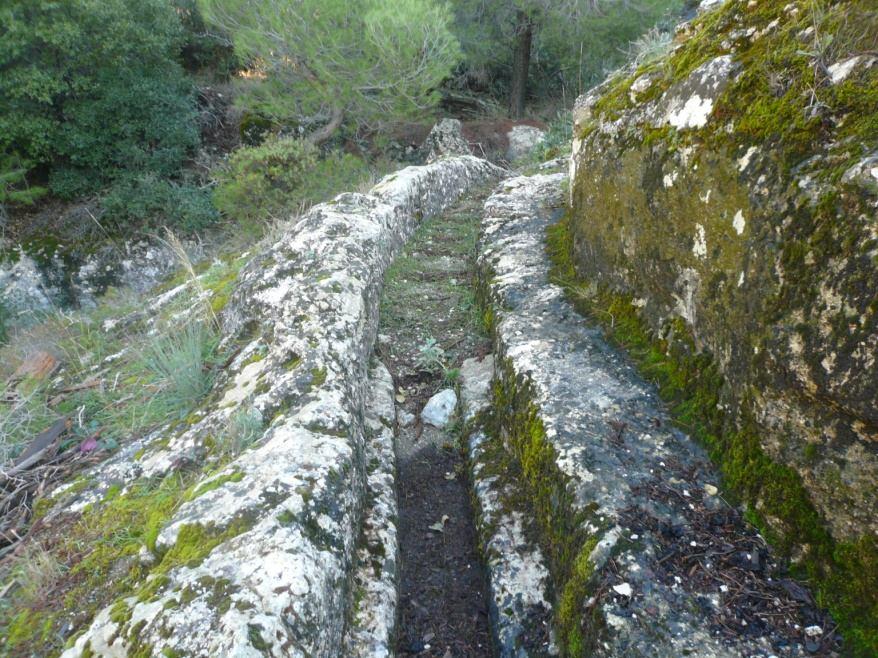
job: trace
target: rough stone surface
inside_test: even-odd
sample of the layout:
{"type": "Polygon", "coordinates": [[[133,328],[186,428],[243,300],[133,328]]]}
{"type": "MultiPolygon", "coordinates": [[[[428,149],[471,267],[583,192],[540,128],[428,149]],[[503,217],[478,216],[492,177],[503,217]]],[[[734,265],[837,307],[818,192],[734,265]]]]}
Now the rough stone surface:
{"type": "Polygon", "coordinates": [[[367,503],[360,546],[358,550],[358,566],[354,576],[355,596],[359,602],[354,612],[352,625],[347,634],[347,647],[345,655],[354,658],[387,658],[394,655],[395,635],[397,612],[399,543],[398,545],[395,440],[394,428],[396,420],[393,377],[380,361],[370,372],[371,387],[365,416],[365,460],[367,467],[367,503]]]}
{"type": "MultiPolygon", "coordinates": [[[[476,428],[469,437],[468,448],[470,471],[478,513],[478,528],[488,573],[492,630],[499,658],[533,658],[558,654],[550,630],[552,606],[549,593],[550,577],[541,550],[532,537],[525,533],[528,511],[515,506],[513,487],[500,481],[497,475],[489,474],[496,468],[484,446],[488,440],[481,428],[476,428]]],[[[480,360],[473,358],[465,360],[460,367],[461,403],[465,420],[472,421],[490,406],[490,384],[494,374],[494,359],[489,355],[480,360]]]]}
{"type": "MultiPolygon", "coordinates": [[[[22,316],[35,311],[41,312],[73,306],[91,308],[109,286],[126,287],[140,293],[147,291],[179,268],[179,261],[169,246],[157,240],[139,240],[100,248],[88,254],[77,253],[75,247],[66,252],[63,247],[46,246],[26,251],[19,247],[0,263],[0,291],[4,304],[13,316],[22,316]]],[[[184,246],[192,262],[196,262],[204,255],[201,246],[195,243],[188,243],[184,246]]]]}
{"type": "MultiPolygon", "coordinates": [[[[345,645],[344,631],[351,614],[358,551],[374,541],[393,542],[387,493],[387,436],[373,433],[364,419],[369,398],[368,363],[376,337],[378,299],[385,269],[421,219],[442,211],[470,188],[501,176],[503,171],[469,155],[422,167],[410,167],[386,177],[367,194],[345,194],[312,209],[285,230],[279,241],[244,267],[236,290],[222,316],[224,341],[243,345],[215,385],[205,405],[182,424],[162,429],[124,449],[89,475],[95,483],[57,513],[72,513],[90,503],[98,504],[111,486],[122,490],[139,478],[166,475],[193,463],[210,466],[212,444],[227,433],[241,413],[262,418],[264,431],[252,446],[206,480],[161,529],[155,545],[159,552],[169,551],[195,528],[223,539],[204,559],[171,569],[143,601],[133,594],[100,613],[64,656],[125,654],[135,640],[157,657],[168,652],[191,656],[338,656],[345,645]],[[382,488],[371,513],[367,510],[367,490],[372,483],[382,488]],[[370,474],[366,456],[373,447],[381,469],[370,474]],[[366,545],[359,544],[365,514],[373,525],[365,531],[366,545]]],[[[377,606],[359,619],[378,633],[373,646],[380,647],[390,629],[388,606],[377,606]]],[[[386,559],[380,566],[381,575],[365,589],[367,599],[377,599],[388,586],[393,567],[386,559]]]]}
{"type": "MultiPolygon", "coordinates": [[[[846,128],[875,114],[869,107],[854,109],[845,101],[828,102],[797,147],[790,147],[790,136],[753,139],[775,119],[767,110],[760,119],[740,116],[749,110],[737,98],[753,92],[753,79],[773,79],[763,59],[796,39],[808,44],[814,33],[807,3],[770,1],[751,12],[745,2],[730,2],[690,24],[667,60],[638,75],[629,69],[577,101],[571,169],[572,230],[577,273],[596,286],[630,298],[655,336],[677,340],[689,335],[696,351],[710,356],[721,372],[720,404],[733,426],[754,426],[761,448],[774,462],[794,469],[835,541],[855,542],[878,535],[878,379],[874,376],[878,352],[878,319],[874,292],[878,287],[875,237],[878,233],[878,178],[873,138],[847,134],[846,128]],[[680,80],[669,76],[677,64],[709,42],[717,53],[680,80]],[[607,111],[608,97],[626,99],[607,111]],[[675,320],[683,320],[683,331],[670,331],[675,320]]],[[[820,90],[825,96],[841,86],[849,98],[874,97],[878,84],[874,56],[854,55],[820,68],[820,90]]],[[[780,514],[768,514],[767,522],[783,535],[799,535],[780,514]]],[[[789,96],[790,110],[802,115],[810,111],[801,94],[789,96]]],[[[814,85],[810,67],[801,82],[792,73],[783,84],[814,85]]],[[[751,104],[778,105],[771,88],[751,104]]],[[[863,19],[844,15],[845,4],[838,4],[835,20],[854,23],[863,19]]]]}
{"type": "MultiPolygon", "coordinates": [[[[671,578],[657,576],[662,532],[650,530],[631,531],[632,519],[646,527],[674,528],[686,547],[697,540],[693,528],[686,520],[689,503],[719,479],[704,452],[688,437],[675,429],[652,387],[639,378],[627,360],[606,344],[599,330],[588,326],[565,299],[563,290],[549,282],[549,262],[543,246],[544,233],[562,199],[563,174],[508,179],[486,203],[479,259],[490,307],[495,314],[495,359],[502,364],[501,377],[527,383],[551,448],[559,478],[566,476],[574,507],[587,516],[588,533],[596,544],[589,557],[593,575],[592,595],[587,604],[596,616],[591,624],[597,635],[592,656],[684,656],[717,657],[783,655],[806,655],[794,628],[776,646],[762,633],[721,636],[710,619],[723,591],[717,581],[705,585],[683,570],[671,578]],[[657,498],[653,486],[671,493],[657,498]]],[[[704,505],[722,505],[718,498],[707,496],[704,505]]],[[[510,429],[500,414],[501,433],[510,429]]]]}
{"type": "Polygon", "coordinates": [[[483,448],[486,438],[483,432],[477,431],[470,438],[468,447],[474,491],[479,515],[478,524],[488,571],[492,630],[499,658],[535,658],[559,655],[551,630],[550,575],[543,555],[537,543],[524,532],[527,519],[526,511],[513,508],[510,503],[515,494],[512,487],[500,483],[496,475],[486,475],[486,456],[483,448]]]}
{"type": "Polygon", "coordinates": [[[489,395],[491,381],[494,375],[494,363],[493,356],[487,355],[483,359],[469,358],[463,361],[460,368],[460,401],[464,420],[471,420],[486,406],[489,395]]]}
{"type": "Polygon", "coordinates": [[[440,428],[445,427],[450,421],[453,415],[457,405],[457,397],[453,389],[445,389],[430,397],[421,413],[421,416],[424,423],[440,428]]]}
{"type": "Polygon", "coordinates": [[[506,156],[510,162],[516,161],[528,156],[545,138],[546,132],[536,127],[525,125],[516,125],[511,128],[507,134],[507,137],[509,145],[506,156]]]}
{"type": "Polygon", "coordinates": [[[58,290],[45,281],[35,260],[29,256],[19,251],[14,260],[4,262],[0,267],[0,287],[3,305],[12,316],[23,315],[35,311],[46,311],[52,309],[54,301],[58,296],[58,290]]]}
{"type": "Polygon", "coordinates": [[[444,156],[468,155],[471,151],[469,145],[462,132],[462,124],[460,120],[451,118],[446,118],[441,120],[433,127],[422,145],[421,149],[426,163],[432,163],[444,156]]]}

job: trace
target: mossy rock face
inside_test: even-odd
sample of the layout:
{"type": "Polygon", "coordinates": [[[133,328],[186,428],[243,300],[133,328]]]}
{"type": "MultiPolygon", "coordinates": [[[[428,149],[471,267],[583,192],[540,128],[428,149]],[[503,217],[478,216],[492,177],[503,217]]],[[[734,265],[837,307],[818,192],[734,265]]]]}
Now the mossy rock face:
{"type": "MultiPolygon", "coordinates": [[[[699,412],[711,434],[733,437],[711,445],[728,478],[792,557],[814,564],[833,551],[828,545],[873,546],[878,528],[878,378],[874,377],[878,346],[878,113],[878,56],[878,8],[871,2],[732,0],[677,30],[677,46],[661,61],[622,72],[577,102],[568,245],[577,277],[592,288],[594,309],[641,325],[677,364],[711,363],[716,409],[699,412]],[[785,495],[779,482],[787,482],[803,495],[785,495]],[[807,515],[820,527],[805,532],[801,522],[807,515]],[[765,468],[743,468],[759,461],[765,468]]],[[[874,576],[874,558],[862,558],[866,580],[874,576]]],[[[696,379],[707,375],[687,370],[696,379]]]]}

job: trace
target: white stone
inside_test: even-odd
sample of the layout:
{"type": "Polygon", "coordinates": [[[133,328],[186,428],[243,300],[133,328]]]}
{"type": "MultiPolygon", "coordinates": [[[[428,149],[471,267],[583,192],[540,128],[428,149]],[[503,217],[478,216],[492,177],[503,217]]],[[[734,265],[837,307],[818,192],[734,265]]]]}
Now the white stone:
{"type": "Polygon", "coordinates": [[[508,144],[509,144],[506,156],[510,162],[522,159],[531,153],[545,138],[545,131],[539,129],[528,125],[518,125],[512,127],[507,134],[508,144]]]}
{"type": "Polygon", "coordinates": [[[453,389],[444,389],[430,398],[421,413],[421,417],[424,423],[435,427],[442,428],[448,424],[455,411],[457,403],[457,397],[453,389]]]}
{"type": "Polygon", "coordinates": [[[613,586],[613,590],[618,594],[629,598],[633,595],[633,591],[632,586],[628,583],[623,583],[618,585],[613,586]]]}
{"type": "Polygon", "coordinates": [[[746,223],[743,213],[743,211],[739,209],[736,213],[733,219],[733,226],[737,234],[742,235],[745,229],[746,223]]]}
{"type": "Polygon", "coordinates": [[[838,84],[844,81],[857,67],[862,62],[867,62],[866,66],[871,65],[875,59],[858,55],[839,61],[827,68],[832,84],[838,84]]]}
{"type": "Polygon", "coordinates": [[[462,132],[462,124],[458,119],[444,118],[434,125],[421,148],[426,163],[430,164],[445,156],[451,156],[466,155],[470,153],[470,148],[462,132]]]}
{"type": "Polygon", "coordinates": [[[696,234],[694,238],[692,250],[693,255],[700,259],[706,258],[707,254],[707,249],[706,234],[704,226],[700,224],[696,224],[696,234]]]}

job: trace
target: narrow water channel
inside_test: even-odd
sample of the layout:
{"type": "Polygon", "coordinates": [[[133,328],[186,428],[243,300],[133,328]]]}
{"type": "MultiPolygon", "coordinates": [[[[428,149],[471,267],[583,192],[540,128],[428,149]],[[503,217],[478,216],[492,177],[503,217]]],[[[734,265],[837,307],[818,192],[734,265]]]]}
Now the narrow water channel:
{"type": "Polygon", "coordinates": [[[469,485],[456,427],[453,422],[442,429],[421,423],[420,413],[427,400],[439,390],[454,387],[457,366],[466,358],[487,354],[491,343],[480,327],[477,308],[471,286],[475,249],[484,190],[421,226],[388,273],[382,304],[378,354],[394,376],[400,422],[397,447],[401,568],[398,654],[443,658],[488,657],[492,655],[488,616],[486,576],[479,555],[469,485]]]}

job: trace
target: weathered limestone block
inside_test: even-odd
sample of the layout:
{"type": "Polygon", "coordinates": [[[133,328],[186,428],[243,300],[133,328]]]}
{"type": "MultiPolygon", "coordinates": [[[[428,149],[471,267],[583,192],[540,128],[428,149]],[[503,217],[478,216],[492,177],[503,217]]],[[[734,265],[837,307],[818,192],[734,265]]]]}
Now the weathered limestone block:
{"type": "Polygon", "coordinates": [[[467,441],[470,471],[477,511],[477,526],[488,573],[489,601],[492,633],[499,658],[539,658],[558,655],[551,627],[550,576],[543,554],[532,535],[525,532],[525,526],[532,522],[529,511],[516,504],[516,486],[502,478],[507,475],[506,464],[497,460],[495,452],[489,449],[490,441],[480,424],[480,415],[490,407],[490,388],[494,375],[494,358],[487,355],[482,361],[473,358],[465,360],[460,367],[461,417],[474,424],[467,441]]]}
{"type": "MultiPolygon", "coordinates": [[[[785,70],[784,88],[772,90],[766,57],[810,40],[815,29],[802,2],[766,2],[755,12],[743,2],[729,2],[695,20],[663,64],[635,71],[625,71],[577,102],[571,190],[573,242],[577,273],[598,288],[629,298],[657,337],[691,340],[695,351],[712,356],[721,373],[720,404],[737,427],[750,426],[770,459],[795,469],[835,540],[855,542],[878,533],[878,377],[874,376],[878,351],[878,266],[875,243],[878,232],[878,184],[873,129],[864,128],[875,111],[842,98],[878,98],[878,70],[864,57],[843,58],[818,75],[818,84],[825,106],[815,115],[800,89],[815,84],[810,68],[785,70]],[[795,114],[813,118],[795,135],[787,117],[795,114]]],[[[855,6],[834,8],[840,20],[856,21],[855,6]]],[[[788,520],[768,511],[769,522],[788,534],[788,520]]]]}
{"type": "MultiPolygon", "coordinates": [[[[378,300],[385,270],[419,221],[445,209],[470,188],[503,175],[501,169],[467,155],[423,167],[411,167],[386,177],[367,194],[345,194],[314,208],[286,229],[279,241],[246,265],[222,318],[224,343],[241,347],[198,412],[175,426],[165,428],[124,449],[89,475],[94,483],[60,513],[74,512],[89,503],[98,504],[111,486],[121,495],[135,481],[195,468],[208,474],[159,531],[153,551],[145,551],[141,559],[158,565],[145,584],[101,613],[64,656],[120,655],[257,656],[347,656],[344,632],[352,611],[353,588],[363,587],[367,602],[380,597],[382,605],[362,614],[352,645],[360,655],[382,655],[392,629],[391,599],[386,596],[394,577],[393,550],[387,552],[374,581],[364,584],[356,567],[362,530],[365,550],[380,543],[390,550],[394,543],[389,436],[378,428],[388,417],[385,401],[370,407],[368,367],[377,328],[378,300]],[[229,460],[228,451],[244,426],[259,428],[253,444],[229,460]]],[[[373,390],[372,401],[384,398],[373,390]]]]}
{"type": "Polygon", "coordinates": [[[507,160],[511,162],[527,157],[532,152],[545,140],[546,132],[536,127],[525,125],[515,125],[507,132],[507,137],[509,145],[506,155],[507,160]]]}
{"type": "Polygon", "coordinates": [[[434,162],[444,156],[470,155],[470,147],[463,134],[463,127],[460,120],[451,118],[444,118],[434,125],[421,147],[421,151],[427,164],[434,162]]]}
{"type": "MultiPolygon", "coordinates": [[[[175,271],[180,265],[171,247],[157,240],[144,240],[104,246],[85,253],[81,252],[83,245],[56,245],[52,243],[26,250],[19,246],[0,259],[0,295],[4,305],[13,316],[26,315],[35,311],[43,312],[72,306],[86,308],[93,307],[110,286],[126,287],[141,293],[145,292],[175,271]]],[[[193,242],[183,245],[192,261],[197,261],[204,255],[201,245],[193,242]]]]}
{"type": "MultiPolygon", "coordinates": [[[[555,618],[562,636],[559,640],[569,655],[669,657],[696,655],[704,658],[761,655],[804,655],[804,637],[796,629],[763,627],[732,637],[718,631],[716,621],[724,591],[720,573],[706,579],[691,578],[690,565],[670,568],[662,564],[680,550],[703,556],[711,552],[695,521],[714,512],[728,524],[713,539],[719,546],[747,535],[716,495],[719,476],[702,449],[673,425],[653,386],[638,377],[627,358],[605,343],[602,333],[576,312],[559,286],[550,283],[550,265],[544,244],[546,228],[561,214],[563,174],[510,178],[486,201],[479,255],[481,290],[491,317],[495,343],[494,430],[516,468],[516,486],[532,504],[541,546],[552,552],[546,556],[558,602],[555,618]],[[668,532],[678,547],[667,553],[668,532]]],[[[790,601],[783,589],[770,584],[779,601],[790,601]]],[[[487,482],[475,473],[476,489],[487,482]]],[[[515,534],[514,522],[506,530],[515,534]]]]}
{"type": "Polygon", "coordinates": [[[344,655],[353,658],[388,658],[395,655],[398,585],[398,559],[395,439],[396,414],[393,379],[386,367],[380,361],[370,372],[371,389],[365,416],[366,433],[365,458],[367,469],[367,508],[363,524],[363,535],[358,552],[358,566],[354,577],[355,599],[359,602],[353,616],[352,625],[347,634],[348,646],[344,655]]]}

